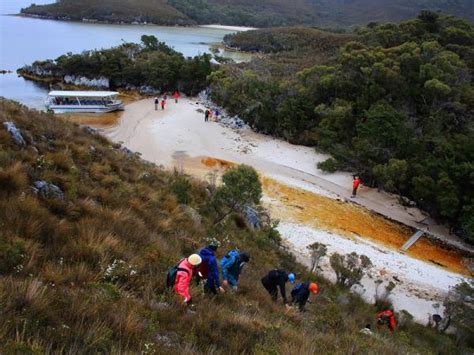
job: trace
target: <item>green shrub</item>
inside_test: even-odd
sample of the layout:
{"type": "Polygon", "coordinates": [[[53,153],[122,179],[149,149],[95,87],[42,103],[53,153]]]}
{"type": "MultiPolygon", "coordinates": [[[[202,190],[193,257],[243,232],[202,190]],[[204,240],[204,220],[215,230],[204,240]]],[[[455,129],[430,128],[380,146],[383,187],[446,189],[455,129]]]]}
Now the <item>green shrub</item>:
{"type": "Polygon", "coordinates": [[[190,204],[191,202],[191,190],[192,186],[187,177],[183,175],[176,175],[175,173],[175,179],[171,186],[171,190],[174,195],[176,196],[177,200],[178,203],[183,204],[190,204]]]}
{"type": "Polygon", "coordinates": [[[23,241],[8,242],[0,235],[0,274],[7,274],[15,271],[17,272],[21,271],[22,267],[22,263],[25,258],[26,251],[23,241]]]}
{"type": "Polygon", "coordinates": [[[317,167],[325,172],[335,173],[338,169],[338,164],[336,160],[332,158],[329,158],[324,161],[320,162],[318,162],[317,167]]]}
{"type": "Polygon", "coordinates": [[[211,202],[217,212],[215,223],[218,223],[234,211],[242,211],[245,206],[258,205],[262,196],[262,188],[258,174],[254,168],[244,165],[240,165],[225,172],[222,178],[222,185],[217,188],[213,195],[211,202]]]}
{"type": "Polygon", "coordinates": [[[362,278],[366,272],[372,265],[371,261],[367,256],[363,255],[359,255],[353,251],[351,254],[341,255],[337,253],[333,253],[330,258],[330,264],[332,268],[336,274],[337,279],[337,283],[344,287],[351,288],[354,284],[359,284],[362,278]]]}

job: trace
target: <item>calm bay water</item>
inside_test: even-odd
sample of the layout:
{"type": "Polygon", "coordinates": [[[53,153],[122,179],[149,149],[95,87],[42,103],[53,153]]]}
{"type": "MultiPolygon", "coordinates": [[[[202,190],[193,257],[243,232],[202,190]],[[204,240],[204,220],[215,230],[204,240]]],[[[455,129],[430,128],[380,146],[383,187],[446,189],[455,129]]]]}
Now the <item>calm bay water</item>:
{"type": "MultiPolygon", "coordinates": [[[[16,76],[15,70],[36,60],[53,59],[68,52],[77,53],[87,49],[94,49],[107,48],[118,45],[123,42],[138,42],[143,34],[154,35],[186,56],[192,56],[208,52],[211,45],[222,41],[223,35],[236,31],[227,29],[196,27],[169,27],[141,25],[116,25],[44,20],[5,15],[19,13],[20,9],[29,5],[32,0],[0,0],[0,46],[0,70],[10,70],[14,73],[0,75],[0,96],[15,100],[33,108],[44,109],[44,102],[49,88],[16,76]]],[[[230,52],[223,54],[238,61],[244,58],[237,53],[230,52]]],[[[35,4],[50,3],[54,0],[36,0],[35,4]]]]}

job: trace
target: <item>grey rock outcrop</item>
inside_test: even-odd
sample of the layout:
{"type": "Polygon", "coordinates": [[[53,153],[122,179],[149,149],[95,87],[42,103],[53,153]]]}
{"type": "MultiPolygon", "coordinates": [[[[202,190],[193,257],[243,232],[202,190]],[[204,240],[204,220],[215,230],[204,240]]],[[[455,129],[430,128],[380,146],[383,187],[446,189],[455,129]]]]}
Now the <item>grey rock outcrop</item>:
{"type": "Polygon", "coordinates": [[[243,214],[251,228],[256,229],[262,228],[261,227],[261,223],[259,215],[257,211],[251,207],[249,206],[245,206],[243,210],[243,214]]]}
{"type": "Polygon", "coordinates": [[[93,135],[98,134],[98,130],[94,128],[88,126],[84,126],[83,129],[86,133],[93,135]]]}
{"type": "Polygon", "coordinates": [[[201,225],[202,221],[202,217],[199,213],[198,211],[191,207],[183,204],[179,205],[180,208],[186,215],[190,216],[189,217],[193,222],[195,226],[197,226],[201,225]]]}
{"type": "Polygon", "coordinates": [[[17,128],[13,122],[8,121],[3,123],[3,124],[6,129],[10,134],[17,145],[22,147],[26,146],[26,142],[23,137],[20,130],[17,128]]]}
{"type": "Polygon", "coordinates": [[[98,88],[108,88],[110,87],[110,83],[109,79],[104,77],[94,78],[91,79],[83,76],[65,75],[63,79],[66,84],[70,84],[78,86],[84,86],[98,88]]]}
{"type": "Polygon", "coordinates": [[[32,186],[33,191],[41,197],[47,199],[57,199],[64,200],[64,194],[62,190],[57,186],[55,185],[42,180],[38,180],[33,183],[33,188],[32,186]]]}

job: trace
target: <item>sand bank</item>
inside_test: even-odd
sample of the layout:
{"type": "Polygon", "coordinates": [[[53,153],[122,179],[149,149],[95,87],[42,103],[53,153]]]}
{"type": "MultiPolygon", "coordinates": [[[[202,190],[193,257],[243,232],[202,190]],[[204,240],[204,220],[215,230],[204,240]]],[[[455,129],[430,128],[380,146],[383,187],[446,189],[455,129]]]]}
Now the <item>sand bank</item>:
{"type": "Polygon", "coordinates": [[[202,25],[198,27],[211,28],[222,29],[234,31],[239,32],[258,29],[253,27],[235,26],[231,26],[215,24],[212,24],[208,25],[202,25]]]}

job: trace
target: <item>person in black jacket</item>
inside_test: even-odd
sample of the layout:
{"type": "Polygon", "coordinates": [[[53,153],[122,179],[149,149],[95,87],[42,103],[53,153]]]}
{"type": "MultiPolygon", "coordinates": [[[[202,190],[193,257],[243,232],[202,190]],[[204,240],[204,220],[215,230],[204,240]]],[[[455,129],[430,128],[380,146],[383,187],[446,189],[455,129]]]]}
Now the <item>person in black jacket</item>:
{"type": "Polygon", "coordinates": [[[304,312],[306,303],[309,299],[310,293],[318,294],[318,285],[315,283],[304,282],[297,285],[294,288],[291,292],[292,299],[292,303],[298,305],[300,312],[304,312]]]}
{"type": "Polygon", "coordinates": [[[278,269],[272,270],[265,276],[261,279],[262,284],[269,293],[273,301],[276,302],[278,297],[278,287],[280,288],[280,292],[283,299],[285,305],[289,308],[288,301],[286,295],[286,282],[290,280],[290,284],[295,282],[295,275],[292,273],[287,273],[286,271],[278,269]]]}

